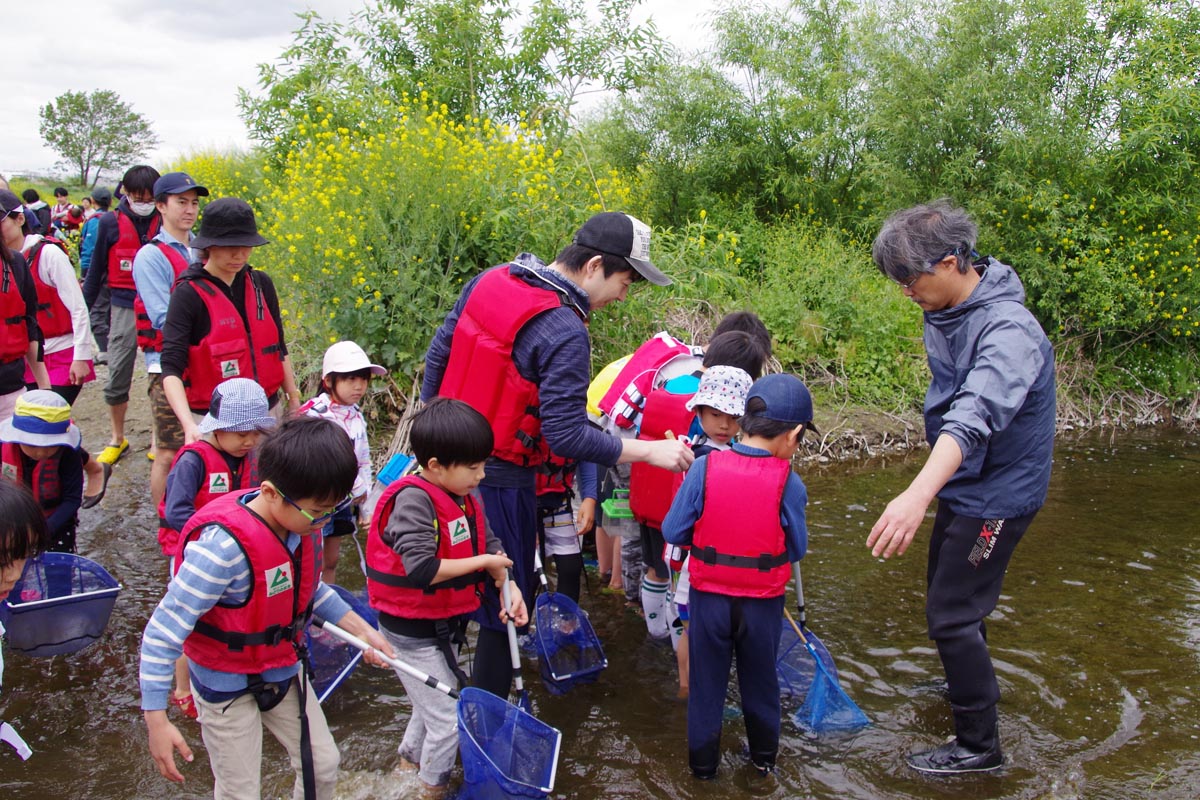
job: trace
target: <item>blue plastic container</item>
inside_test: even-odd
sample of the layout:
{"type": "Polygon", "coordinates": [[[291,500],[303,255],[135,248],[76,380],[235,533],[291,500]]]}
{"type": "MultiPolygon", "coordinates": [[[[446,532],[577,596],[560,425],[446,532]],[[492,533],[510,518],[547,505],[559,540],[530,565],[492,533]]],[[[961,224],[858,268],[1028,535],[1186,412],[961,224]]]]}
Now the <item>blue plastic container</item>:
{"type": "Polygon", "coordinates": [[[6,640],[10,648],[33,657],[49,657],[77,652],[98,640],[105,630],[121,586],[103,567],[87,558],[69,553],[48,552],[27,562],[21,579],[0,606],[0,619],[7,630],[6,640]]]}
{"type": "Polygon", "coordinates": [[[463,764],[464,782],[459,797],[465,800],[501,800],[505,798],[541,798],[553,791],[562,733],[503,699],[478,688],[469,687],[462,690],[458,703],[459,746],[463,764]]]}

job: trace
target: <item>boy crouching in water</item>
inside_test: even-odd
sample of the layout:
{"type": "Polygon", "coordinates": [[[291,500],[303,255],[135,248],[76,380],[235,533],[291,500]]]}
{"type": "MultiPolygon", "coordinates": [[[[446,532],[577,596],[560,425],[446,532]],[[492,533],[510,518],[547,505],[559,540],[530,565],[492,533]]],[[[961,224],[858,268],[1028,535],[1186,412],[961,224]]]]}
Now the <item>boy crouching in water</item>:
{"type": "MultiPolygon", "coordinates": [[[[191,750],[166,713],[174,666],[182,651],[189,658],[192,688],[214,779],[214,796],[224,798],[259,798],[262,729],[265,725],[287,750],[297,775],[293,797],[333,798],[340,756],[313,689],[301,673],[298,655],[310,613],[336,623],[390,656],[393,652],[385,639],[320,580],[322,562],[319,530],[347,500],[358,469],[353,447],[341,428],[326,420],[302,417],[287,420],[260,445],[258,460],[260,483],[255,489],[229,494],[200,508],[182,531],[180,567],[147,625],[142,642],[140,680],[150,751],[163,777],[183,783],[173,751],[192,761],[191,750]],[[310,740],[314,793],[305,792],[306,770],[302,739],[310,740]]],[[[377,654],[367,653],[368,662],[383,665],[377,654]]]]}
{"type": "MultiPolygon", "coordinates": [[[[479,590],[489,576],[500,587],[512,562],[502,553],[500,541],[487,530],[482,505],[470,494],[484,477],[484,464],[493,450],[493,434],[487,419],[459,399],[437,398],[413,417],[410,438],[413,451],[423,473],[402,478],[391,484],[378,501],[369,527],[367,553],[370,606],[378,610],[382,632],[400,659],[452,686],[465,683],[452,642],[460,636],[469,614],[480,607],[479,590]]],[[[401,771],[417,771],[427,798],[444,798],[457,751],[456,701],[397,669],[412,704],[412,714],[398,751],[401,771]]],[[[516,625],[526,625],[529,619],[521,594],[513,583],[510,610],[516,625]]],[[[499,619],[508,620],[502,609],[499,619]]]]}
{"type": "Polygon", "coordinates": [[[667,543],[690,546],[688,746],[690,768],[697,779],[715,779],[718,770],[722,718],[732,656],[736,653],[737,672],[751,763],[763,775],[773,771],[778,750],[781,713],[776,663],[787,580],[791,577],[790,563],[803,558],[807,543],[805,516],[807,493],[801,478],[790,470],[791,459],[812,419],[812,401],[806,386],[795,376],[780,374],[763,377],[751,386],[740,422],[743,438],[729,449],[698,458],[689,470],[662,526],[667,543]]]}

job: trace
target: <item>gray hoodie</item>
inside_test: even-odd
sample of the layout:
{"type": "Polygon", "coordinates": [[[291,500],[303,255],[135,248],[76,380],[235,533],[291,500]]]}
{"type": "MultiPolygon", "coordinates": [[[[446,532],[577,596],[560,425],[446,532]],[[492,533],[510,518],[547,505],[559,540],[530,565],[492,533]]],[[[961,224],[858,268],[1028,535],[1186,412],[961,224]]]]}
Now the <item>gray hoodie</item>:
{"type": "Polygon", "coordinates": [[[932,377],[925,401],[926,436],[931,446],[943,432],[953,437],[963,452],[963,463],[937,496],[956,514],[984,519],[1009,518],[1033,513],[1044,503],[1049,481],[1055,422],[1055,377],[1053,349],[1039,323],[1024,306],[1024,289],[1012,268],[989,257],[975,266],[982,279],[966,301],[951,308],[925,313],[925,344],[932,377]]]}

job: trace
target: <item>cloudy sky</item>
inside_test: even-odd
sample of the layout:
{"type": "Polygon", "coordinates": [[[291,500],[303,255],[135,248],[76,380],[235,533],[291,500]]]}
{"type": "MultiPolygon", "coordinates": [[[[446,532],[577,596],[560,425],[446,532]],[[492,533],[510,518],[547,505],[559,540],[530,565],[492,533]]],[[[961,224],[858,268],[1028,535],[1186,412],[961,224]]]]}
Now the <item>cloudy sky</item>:
{"type": "MultiPolygon", "coordinates": [[[[290,42],[297,24],[296,13],[310,8],[327,18],[345,19],[364,4],[359,0],[107,0],[71,4],[70,13],[56,16],[56,25],[27,25],[18,32],[8,31],[9,56],[29,65],[20,79],[6,80],[7,112],[0,117],[0,174],[43,173],[54,167],[59,157],[43,145],[39,131],[39,109],[64,91],[112,90],[151,121],[161,143],[150,163],[165,164],[177,155],[203,149],[222,149],[249,144],[236,107],[237,87],[256,88],[257,64],[274,60],[290,42]]],[[[663,35],[683,50],[692,50],[707,40],[706,12],[717,7],[721,0],[643,0],[638,19],[653,18],[663,35]]]]}

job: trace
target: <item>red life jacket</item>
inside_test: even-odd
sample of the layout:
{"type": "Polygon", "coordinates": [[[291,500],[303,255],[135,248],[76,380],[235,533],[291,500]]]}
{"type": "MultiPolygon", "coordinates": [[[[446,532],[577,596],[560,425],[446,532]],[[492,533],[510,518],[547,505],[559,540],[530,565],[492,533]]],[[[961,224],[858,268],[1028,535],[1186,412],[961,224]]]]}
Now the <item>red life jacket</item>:
{"type": "Polygon", "coordinates": [[[694,527],[689,566],[691,586],[702,591],[734,596],[758,598],[777,597],[785,592],[790,570],[784,530],[780,519],[783,494],[791,465],[783,459],[766,456],[748,456],[729,450],[710,453],[707,457],[704,492],[704,509],[694,527]]]}
{"type": "Polygon", "coordinates": [[[186,544],[199,538],[201,531],[210,524],[220,524],[235,538],[247,559],[252,582],[246,602],[235,606],[218,603],[201,617],[184,643],[184,652],[193,662],[210,669],[242,674],[260,673],[269,669],[293,665],[298,660],[293,644],[302,641],[319,577],[319,534],[300,535],[300,544],[293,554],[263,520],[239,502],[248,492],[243,491],[229,494],[210,503],[192,517],[182,533],[177,561],[181,563],[186,557],[186,544]]]}
{"type": "Polygon", "coordinates": [[[469,558],[486,552],[486,525],[481,506],[469,494],[465,499],[465,508],[459,506],[447,492],[419,476],[410,475],[396,480],[387,487],[377,504],[369,526],[367,550],[367,587],[371,606],[393,616],[411,619],[445,619],[474,611],[480,606],[479,587],[488,577],[483,570],[427,586],[416,586],[406,575],[402,559],[382,538],[398,492],[408,487],[425,492],[433,502],[436,518],[434,522],[438,558],[443,559],[469,558]]]}
{"type": "MultiPolygon", "coordinates": [[[[659,529],[682,482],[682,475],[641,462],[631,464],[629,507],[639,522],[659,529]]],[[[638,440],[661,441],[670,432],[672,438],[687,436],[695,412],[687,410],[686,405],[694,393],[676,394],[667,391],[665,387],[659,387],[646,396],[638,440]]]]}
{"type": "MultiPolygon", "coordinates": [[[[570,303],[552,284],[533,286],[511,273],[511,267],[501,266],[484,273],[475,285],[458,320],[452,339],[451,350],[438,395],[460,399],[480,412],[491,424],[495,441],[493,456],[523,466],[536,466],[542,459],[538,386],[520,375],[513,361],[512,350],[516,336],[526,323],[539,314],[570,303]]],[[[577,307],[572,306],[582,319],[583,315],[577,307]]]]}
{"type": "Polygon", "coordinates": [[[643,343],[628,359],[599,402],[598,408],[620,428],[631,429],[637,427],[644,412],[646,399],[653,389],[659,372],[666,364],[680,357],[690,357],[694,355],[691,347],[663,331],[643,343]]]}
{"type": "Polygon", "coordinates": [[[246,319],[242,318],[237,309],[224,292],[204,276],[189,281],[206,308],[211,326],[209,334],[197,345],[189,347],[188,366],[183,376],[189,407],[201,413],[209,408],[213,391],[220,382],[235,377],[251,378],[260,384],[269,398],[282,386],[284,375],[280,333],[274,318],[266,307],[262,291],[253,269],[248,268],[244,281],[246,319]]]}
{"type": "Polygon", "coordinates": [[[18,443],[12,442],[3,442],[0,446],[0,475],[28,487],[48,518],[62,502],[62,494],[60,476],[60,463],[62,448],[56,447],[53,454],[48,458],[36,461],[31,476],[25,476],[23,454],[18,443]]]}
{"type": "MultiPolygon", "coordinates": [[[[253,488],[256,484],[256,451],[251,451],[243,460],[239,468],[231,474],[229,464],[218,449],[205,440],[199,440],[180,449],[171,463],[172,470],[186,451],[196,452],[203,459],[205,476],[194,499],[194,510],[198,511],[210,502],[231,492],[253,488]]],[[[170,557],[178,553],[180,532],[171,528],[166,520],[166,493],[158,505],[159,528],[157,536],[163,556],[170,557]]]]}
{"type": "Polygon", "coordinates": [[[6,363],[27,356],[29,340],[26,315],[27,307],[14,273],[7,262],[1,259],[2,271],[0,278],[0,362],[6,363]]]}
{"type": "Polygon", "coordinates": [[[37,318],[39,326],[45,339],[67,334],[73,331],[72,319],[56,288],[44,282],[40,274],[40,258],[44,248],[48,244],[59,247],[65,255],[69,255],[66,246],[59,240],[48,237],[44,237],[23,253],[28,263],[37,294],[37,318]]]}
{"type": "Polygon", "coordinates": [[[157,234],[161,223],[160,215],[156,212],[151,219],[146,235],[142,237],[138,232],[132,219],[127,212],[118,207],[114,212],[118,226],[118,240],[108,251],[108,281],[110,289],[121,289],[136,290],[133,274],[133,261],[139,249],[157,234]]]}
{"type": "Polygon", "coordinates": [[[543,458],[537,469],[536,476],[536,494],[539,496],[552,493],[561,494],[565,493],[570,494],[573,490],[573,482],[578,462],[558,456],[549,450],[543,441],[543,458]]]}
{"type": "MultiPolygon", "coordinates": [[[[141,297],[140,293],[135,299],[133,305],[136,316],[136,330],[138,346],[146,353],[155,352],[160,352],[162,348],[162,335],[161,330],[154,328],[141,297]]],[[[189,263],[173,246],[161,241],[151,242],[156,245],[168,259],[174,271],[174,281],[171,288],[172,292],[180,276],[187,270],[189,263]]]]}

